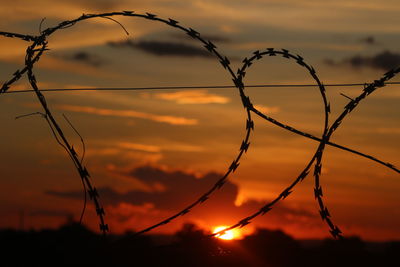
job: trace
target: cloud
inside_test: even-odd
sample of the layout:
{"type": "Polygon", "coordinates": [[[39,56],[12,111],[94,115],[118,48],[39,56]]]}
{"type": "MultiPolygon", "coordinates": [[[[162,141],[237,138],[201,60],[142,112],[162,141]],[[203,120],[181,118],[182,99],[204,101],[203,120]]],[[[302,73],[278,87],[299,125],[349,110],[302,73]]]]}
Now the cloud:
{"type": "Polygon", "coordinates": [[[76,53],[68,56],[64,56],[64,60],[65,59],[72,61],[80,62],[85,64],[90,65],[94,67],[98,67],[104,64],[105,62],[101,57],[95,54],[91,54],[86,52],[78,52],[76,53]]]}
{"type": "Polygon", "coordinates": [[[170,56],[193,57],[198,57],[209,58],[213,55],[204,48],[199,47],[183,43],[170,42],[162,41],[142,41],[134,42],[131,40],[125,40],[127,41],[111,42],[107,43],[112,47],[127,47],[141,50],[150,54],[161,56],[170,56]]]}
{"type": "Polygon", "coordinates": [[[209,93],[204,90],[189,90],[187,91],[181,91],[169,93],[158,93],[154,94],[155,98],[169,101],[173,101],[179,104],[210,104],[214,103],[219,104],[224,104],[229,103],[230,99],[226,97],[214,94],[209,93]]]}
{"type": "Polygon", "coordinates": [[[275,114],[279,112],[280,110],[280,108],[276,106],[270,106],[258,105],[254,105],[255,108],[261,112],[265,114],[275,114]]]}
{"type": "MultiPolygon", "coordinates": [[[[208,173],[199,178],[193,174],[180,171],[169,171],[149,166],[142,166],[124,173],[126,177],[139,180],[147,185],[150,192],[136,191],[131,191],[123,193],[118,192],[108,187],[102,188],[99,192],[105,203],[115,206],[122,202],[140,206],[151,202],[156,208],[170,210],[182,206],[182,203],[193,201],[193,192],[204,192],[211,187],[214,182],[221,177],[216,173],[208,173]],[[163,191],[157,190],[160,184],[166,189],[163,191]]],[[[224,186],[225,189],[222,193],[223,202],[234,203],[238,190],[237,186],[229,182],[224,186]]],[[[82,193],[78,191],[66,192],[62,192],[48,191],[47,194],[68,198],[76,198],[81,199],[82,193]]]]}
{"type": "Polygon", "coordinates": [[[374,37],[372,36],[367,36],[367,37],[360,39],[360,43],[361,42],[368,45],[373,45],[377,44],[377,43],[374,37]]]}
{"type": "MultiPolygon", "coordinates": [[[[150,203],[158,209],[165,210],[174,210],[182,207],[182,203],[188,203],[194,201],[193,196],[194,192],[198,192],[199,196],[203,192],[210,188],[215,181],[220,178],[220,175],[215,173],[208,173],[199,178],[192,174],[181,171],[168,171],[148,166],[143,166],[124,173],[124,175],[133,179],[137,179],[146,184],[148,189],[146,192],[140,191],[130,191],[123,193],[118,192],[109,187],[104,187],[98,190],[103,202],[109,205],[116,206],[122,203],[128,203],[137,206],[141,206],[150,203]],[[164,190],[159,190],[161,184],[164,190]]],[[[237,186],[229,182],[224,186],[224,190],[218,194],[223,203],[234,203],[238,190],[237,186]]],[[[63,192],[50,190],[45,194],[66,198],[82,199],[82,192],[78,191],[67,191],[63,192]]]]}
{"type": "Polygon", "coordinates": [[[62,105],[57,105],[56,107],[61,110],[84,113],[100,115],[101,116],[111,116],[132,118],[136,118],[145,119],[157,122],[165,123],[173,125],[195,125],[199,122],[195,119],[192,119],[181,117],[163,115],[159,115],[137,111],[131,110],[119,110],[98,108],[87,106],[62,105]]]}
{"type": "Polygon", "coordinates": [[[165,153],[172,152],[191,152],[189,153],[198,152],[202,152],[207,149],[203,147],[170,140],[162,140],[151,144],[136,143],[125,141],[107,139],[99,141],[93,146],[87,148],[86,153],[89,156],[103,159],[105,158],[109,159],[117,157],[124,160],[124,161],[135,162],[135,166],[153,163],[160,161],[165,153]]]}
{"type": "Polygon", "coordinates": [[[146,152],[153,153],[157,153],[161,152],[161,148],[158,146],[141,144],[128,142],[119,142],[118,145],[120,148],[134,150],[146,152]]]}
{"type": "Polygon", "coordinates": [[[136,206],[128,203],[124,203],[122,202],[115,206],[111,207],[107,209],[107,214],[114,217],[117,221],[122,223],[129,222],[132,218],[136,216],[140,216],[159,215],[159,212],[157,212],[152,204],[145,204],[140,206],[136,206]]]}
{"type": "Polygon", "coordinates": [[[363,63],[377,69],[389,70],[393,68],[398,67],[400,64],[400,54],[398,53],[393,53],[389,51],[385,51],[381,53],[369,58],[367,57],[355,57],[351,59],[350,59],[353,66],[358,66],[363,63]]]}
{"type": "Polygon", "coordinates": [[[157,145],[151,145],[135,143],[127,142],[117,142],[117,146],[122,149],[124,149],[140,151],[152,153],[159,153],[163,151],[171,151],[192,152],[199,152],[204,151],[204,148],[200,146],[191,145],[189,144],[179,143],[168,141],[167,144],[157,145]]]}
{"type": "MultiPolygon", "coordinates": [[[[106,145],[103,147],[89,147],[86,151],[86,155],[94,160],[98,164],[94,167],[102,172],[106,170],[113,172],[116,167],[113,163],[120,161],[123,162],[128,162],[135,166],[146,164],[154,164],[158,162],[163,159],[163,153],[148,152],[137,150],[133,150],[125,149],[118,147],[110,145],[106,145]]],[[[115,173],[111,173],[112,176],[115,173]]],[[[117,175],[115,176],[122,177],[117,175]]]]}
{"type": "MultiPolygon", "coordinates": [[[[122,205],[126,207],[131,207],[129,216],[137,216],[138,212],[142,218],[147,215],[154,217],[158,213],[157,221],[165,216],[181,209],[188,204],[200,197],[200,195],[210,189],[213,184],[221,177],[221,174],[212,172],[201,175],[197,175],[179,170],[171,170],[150,166],[141,166],[127,171],[123,171],[127,178],[138,180],[145,185],[146,190],[141,189],[119,192],[109,187],[104,187],[98,189],[101,198],[107,209],[115,210],[122,205]]],[[[257,211],[264,203],[254,200],[250,200],[244,203],[240,206],[236,206],[235,202],[239,192],[239,187],[228,180],[223,188],[216,192],[207,203],[207,207],[202,209],[198,208],[196,212],[201,219],[207,221],[209,225],[216,222],[223,223],[228,221],[232,221],[232,218],[241,218],[248,215],[253,212],[257,211]]],[[[275,218],[276,222],[285,217],[287,221],[294,222],[298,219],[304,221],[316,217],[313,213],[303,208],[294,208],[289,206],[284,203],[280,203],[268,219],[275,218]]],[[[81,191],[58,191],[48,190],[45,194],[57,197],[77,199],[82,199],[82,195],[81,191]]],[[[189,214],[187,217],[194,219],[193,215],[189,214]]],[[[124,221],[129,219],[124,215],[124,221]]]]}
{"type": "Polygon", "coordinates": [[[398,67],[400,64],[400,53],[391,52],[387,50],[380,53],[370,57],[357,55],[349,58],[344,59],[340,64],[336,62],[331,59],[326,59],[325,62],[326,64],[334,66],[334,65],[349,64],[353,67],[357,68],[366,67],[387,71],[394,68],[398,67]]]}
{"type": "MultiPolygon", "coordinates": [[[[230,43],[231,41],[231,39],[225,36],[217,35],[213,35],[201,34],[201,37],[205,40],[218,43],[230,43]]],[[[179,40],[185,40],[189,41],[194,39],[188,35],[184,34],[180,34],[175,33],[171,34],[171,36],[179,40]]]]}

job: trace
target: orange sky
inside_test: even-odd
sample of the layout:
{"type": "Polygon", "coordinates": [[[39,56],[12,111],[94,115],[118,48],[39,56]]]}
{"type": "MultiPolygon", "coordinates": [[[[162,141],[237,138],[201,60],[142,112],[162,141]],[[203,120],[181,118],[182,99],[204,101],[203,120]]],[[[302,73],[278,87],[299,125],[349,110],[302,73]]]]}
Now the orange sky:
{"type": "MultiPolygon", "coordinates": [[[[226,171],[237,154],[245,133],[246,114],[235,89],[153,90],[122,92],[45,92],[47,101],[74,147],[82,154],[80,139],[62,117],[64,113],[84,138],[86,147],[85,163],[100,194],[112,232],[142,229],[174,213],[206,192],[226,171]]],[[[381,77],[390,64],[400,64],[400,43],[398,7],[393,1],[341,1],[323,4],[319,1],[172,1],[60,1],[55,2],[43,0],[29,6],[23,1],[3,1],[0,5],[0,13],[3,18],[0,30],[36,35],[43,17],[42,29],[87,13],[129,10],[154,13],[163,18],[172,18],[197,31],[216,44],[220,53],[230,57],[233,69],[241,67],[241,59],[267,47],[286,48],[301,56],[314,67],[323,83],[371,82],[381,77]]],[[[116,17],[129,33],[128,37],[117,23],[103,19],[90,20],[58,32],[49,38],[49,48],[34,68],[40,88],[135,87],[206,85],[228,85],[232,83],[230,76],[215,59],[204,54],[202,46],[186,37],[183,33],[156,22],[116,17]]],[[[68,217],[79,218],[83,200],[79,178],[64,150],[57,145],[45,121],[37,115],[14,120],[16,116],[42,111],[34,94],[1,94],[2,148],[0,191],[0,227],[20,227],[23,213],[24,228],[58,227],[68,217]]],[[[255,127],[250,140],[251,146],[227,184],[192,212],[157,230],[163,232],[175,231],[184,222],[191,221],[212,231],[215,226],[232,224],[256,211],[266,202],[274,198],[293,181],[312,156],[318,144],[272,125],[254,115],[255,127]]],[[[398,208],[400,184],[398,174],[369,160],[329,147],[324,152],[321,182],[324,187],[324,196],[333,218],[347,236],[356,235],[372,240],[400,239],[400,212],[398,208]]],[[[392,85],[380,89],[367,98],[344,122],[333,136],[332,141],[375,156],[399,167],[399,87],[392,85]]],[[[300,88],[270,88],[246,89],[257,108],[276,119],[317,136],[321,135],[323,120],[323,107],[320,95],[315,87],[300,88]]],[[[313,178],[310,174],[288,198],[274,208],[271,213],[257,219],[245,229],[250,232],[256,227],[280,228],[298,238],[329,237],[328,227],[321,221],[313,193],[313,178]]],[[[268,58],[252,65],[245,77],[245,84],[314,83],[309,74],[284,58],[268,58]]],[[[0,81],[5,82],[23,64],[27,42],[0,37],[0,81]]],[[[330,123],[349,101],[339,93],[355,98],[363,87],[327,87],[327,93],[332,109],[330,123]]],[[[94,229],[98,223],[90,203],[84,222],[94,229]]],[[[28,79],[24,78],[9,90],[29,89],[28,79]]]]}

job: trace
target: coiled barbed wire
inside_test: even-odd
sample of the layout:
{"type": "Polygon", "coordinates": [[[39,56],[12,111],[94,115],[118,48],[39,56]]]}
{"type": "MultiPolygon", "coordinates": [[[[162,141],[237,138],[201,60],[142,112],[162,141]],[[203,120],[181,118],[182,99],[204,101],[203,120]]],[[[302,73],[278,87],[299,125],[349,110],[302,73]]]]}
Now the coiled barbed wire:
{"type": "MultiPolygon", "coordinates": [[[[245,101],[250,110],[262,118],[284,129],[320,142],[317,151],[304,169],[300,173],[291,185],[286,188],[274,199],[266,204],[256,212],[240,220],[235,224],[212,234],[211,236],[218,236],[229,230],[247,225],[255,218],[259,216],[268,213],[275,204],[284,199],[292,192],[293,188],[307,176],[310,170],[312,164],[316,161],[314,169],[315,185],[314,194],[319,206],[321,218],[326,222],[330,229],[332,236],[336,238],[342,238],[341,231],[337,226],[333,224],[330,213],[323,200],[322,186],[320,184],[320,177],[322,166],[322,156],[326,144],[354,153],[374,161],[400,174],[400,170],[390,163],[384,162],[374,157],[339,145],[331,142],[329,140],[334,131],[337,130],[342,121],[358,104],[363,99],[379,87],[383,87],[387,81],[394,77],[400,71],[400,67],[387,72],[380,80],[375,80],[372,84],[366,85],[361,95],[346,105],[342,113],[329,128],[324,128],[324,132],[322,138],[318,138],[307,133],[298,130],[288,125],[283,124],[264,114],[254,107],[249,98],[245,93],[243,86],[238,87],[241,92],[242,97],[245,101]]],[[[294,59],[298,65],[306,68],[318,84],[321,93],[323,97],[325,96],[324,87],[317,77],[316,72],[312,67],[306,64],[301,56],[291,54],[287,49],[282,49],[281,51],[270,48],[262,52],[258,51],[254,51],[254,56],[249,59],[244,59],[242,68],[237,71],[241,80],[245,75],[246,69],[252,65],[253,61],[262,59],[264,55],[269,56],[273,56],[280,55],[285,58],[294,59]]],[[[325,120],[330,112],[330,105],[326,102],[326,98],[324,98],[325,120]]]]}
{"type": "Polygon", "coordinates": [[[32,43],[27,49],[24,68],[16,71],[11,79],[3,84],[0,93],[7,93],[11,85],[17,81],[26,73],[32,88],[45,112],[44,115],[56,138],[66,150],[79,174],[84,186],[87,187],[87,192],[94,203],[100,223],[100,229],[104,234],[109,230],[104,218],[104,210],[99,201],[99,194],[91,182],[89,173],[53,116],[44,96],[38,86],[33,70],[34,65],[48,48],[47,38],[54,33],[61,29],[69,28],[82,21],[95,18],[106,18],[118,23],[126,30],[120,23],[111,17],[115,16],[138,17],[153,21],[157,21],[184,32],[193,39],[199,41],[207,51],[217,58],[222,66],[231,76],[234,86],[238,89],[246,115],[245,135],[241,142],[239,151],[225,173],[207,192],[203,194],[195,201],[180,211],[156,224],[146,228],[136,233],[138,235],[152,230],[190,212],[196,206],[204,202],[216,191],[222,187],[227,180],[229,175],[237,169],[244,153],[249,149],[251,132],[254,128],[254,122],[251,115],[252,113],[280,127],[318,142],[319,144],[313,157],[291,185],[281,192],[277,198],[263,206],[259,211],[241,220],[236,224],[213,234],[215,236],[233,228],[246,226],[253,219],[270,211],[275,204],[284,199],[292,192],[295,186],[306,178],[315,161],[314,171],[315,185],[314,194],[319,206],[321,217],[327,223],[331,233],[336,238],[342,237],[341,232],[337,226],[333,224],[330,214],[322,198],[322,187],[320,183],[320,177],[322,165],[322,157],[326,144],[372,160],[399,173],[400,172],[394,165],[385,162],[374,157],[329,141],[334,131],[338,129],[345,116],[355,109],[358,103],[378,88],[383,86],[400,71],[400,67],[386,73],[384,77],[366,86],[360,96],[349,102],[342,113],[330,127],[328,123],[330,108],[325,92],[325,87],[318,77],[314,68],[306,63],[301,56],[292,54],[286,49],[276,50],[270,47],[264,51],[255,51],[252,57],[243,59],[243,66],[235,74],[231,68],[229,59],[217,51],[217,47],[210,41],[202,38],[199,32],[180,25],[178,21],[171,19],[163,19],[152,13],[140,14],[130,11],[122,11],[97,14],[84,14],[76,19],[62,22],[56,26],[40,31],[40,35],[36,36],[5,32],[0,32],[0,36],[12,38],[18,38],[32,43]],[[243,80],[247,69],[256,61],[261,59],[265,56],[275,56],[278,55],[293,60],[299,65],[305,68],[315,81],[323,100],[324,114],[323,135],[319,138],[278,121],[264,114],[253,106],[251,99],[246,95],[243,80]]]}

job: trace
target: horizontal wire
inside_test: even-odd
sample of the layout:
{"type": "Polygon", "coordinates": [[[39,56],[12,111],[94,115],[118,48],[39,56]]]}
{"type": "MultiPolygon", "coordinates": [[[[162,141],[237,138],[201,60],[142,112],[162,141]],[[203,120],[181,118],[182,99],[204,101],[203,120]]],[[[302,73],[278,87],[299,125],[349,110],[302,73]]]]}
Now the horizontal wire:
{"type": "MultiPolygon", "coordinates": [[[[92,88],[74,88],[76,89],[68,88],[52,88],[42,89],[39,91],[46,92],[50,92],[73,91],[125,91],[148,90],[163,90],[186,89],[216,89],[237,88],[233,85],[211,85],[209,86],[172,86],[150,87],[114,87],[92,88]]],[[[318,86],[315,84],[262,84],[260,85],[245,85],[245,88],[290,88],[311,87],[318,86]]],[[[324,84],[325,87],[342,87],[359,86],[363,86],[367,83],[339,83],[337,84],[324,84]]],[[[8,91],[4,94],[22,93],[35,92],[32,90],[18,90],[16,91],[8,91]]],[[[389,82],[385,84],[400,85],[400,82],[389,82]]]]}

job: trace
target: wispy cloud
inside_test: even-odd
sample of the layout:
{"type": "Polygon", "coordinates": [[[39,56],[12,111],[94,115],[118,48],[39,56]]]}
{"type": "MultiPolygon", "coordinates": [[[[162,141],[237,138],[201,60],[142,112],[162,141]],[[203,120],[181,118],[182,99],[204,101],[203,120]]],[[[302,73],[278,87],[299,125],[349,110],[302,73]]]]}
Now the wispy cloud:
{"type": "Polygon", "coordinates": [[[67,60],[73,61],[86,64],[94,67],[98,67],[104,64],[105,62],[99,55],[81,51],[82,52],[77,52],[71,55],[65,55],[63,58],[67,60]]]}
{"type": "Polygon", "coordinates": [[[125,142],[119,142],[118,145],[120,148],[127,149],[142,151],[146,152],[155,153],[161,152],[161,148],[158,146],[141,144],[137,143],[125,142]]]}
{"type": "Polygon", "coordinates": [[[193,57],[198,57],[209,58],[213,55],[205,49],[201,47],[196,46],[183,43],[172,42],[166,41],[142,41],[134,42],[131,40],[125,40],[127,41],[113,42],[109,42],[110,47],[126,47],[141,50],[148,53],[159,56],[170,56],[193,57]]]}
{"type": "MultiPolygon", "coordinates": [[[[221,43],[230,43],[231,41],[231,39],[225,36],[217,35],[212,35],[202,34],[201,37],[206,40],[208,40],[212,42],[221,43]]],[[[175,33],[171,34],[171,36],[179,40],[180,40],[190,41],[194,39],[188,35],[178,34],[175,33]]]]}
{"type": "Polygon", "coordinates": [[[119,110],[98,108],[87,106],[62,105],[61,105],[58,105],[57,108],[61,110],[84,113],[93,114],[103,116],[112,116],[121,117],[136,118],[145,119],[157,122],[165,123],[173,125],[195,125],[199,123],[196,119],[192,119],[181,117],[163,115],[159,115],[137,111],[131,110],[119,110]]]}
{"type": "MultiPolygon", "coordinates": [[[[204,147],[166,139],[167,140],[150,141],[147,143],[143,143],[114,140],[101,140],[94,141],[96,142],[87,148],[86,153],[89,157],[94,158],[100,162],[106,161],[112,158],[115,162],[116,156],[120,162],[134,162],[134,165],[153,164],[157,163],[169,153],[196,153],[203,152],[208,149],[204,147]]],[[[103,166],[98,168],[103,170],[103,166]]]]}
{"type": "Polygon", "coordinates": [[[169,101],[173,101],[179,104],[210,104],[214,103],[219,104],[227,104],[231,100],[227,97],[209,93],[205,90],[189,90],[187,91],[181,91],[169,93],[157,93],[153,95],[155,98],[169,101]]]}
{"type": "Polygon", "coordinates": [[[199,146],[192,145],[181,143],[177,143],[173,141],[167,141],[166,143],[158,145],[152,145],[136,143],[128,142],[117,142],[117,146],[120,148],[146,152],[153,153],[158,153],[164,151],[170,151],[191,152],[199,152],[204,151],[204,148],[199,146]]]}
{"type": "Polygon", "coordinates": [[[400,65],[400,53],[392,52],[387,50],[372,56],[365,56],[357,55],[345,59],[341,62],[336,62],[330,59],[326,59],[325,63],[332,65],[349,64],[353,67],[357,68],[366,67],[387,71],[400,65]]]}
{"type": "Polygon", "coordinates": [[[275,114],[279,112],[280,110],[280,108],[276,106],[268,106],[258,105],[254,105],[255,108],[261,112],[265,114],[275,114]]]}
{"type": "Polygon", "coordinates": [[[376,45],[377,43],[376,39],[372,36],[368,36],[359,40],[360,42],[368,45],[376,45]]]}
{"type": "Polygon", "coordinates": [[[377,69],[389,70],[400,65],[400,54],[398,53],[394,53],[389,51],[385,51],[371,57],[367,57],[357,56],[350,58],[347,60],[352,66],[357,67],[368,66],[377,69]]]}

